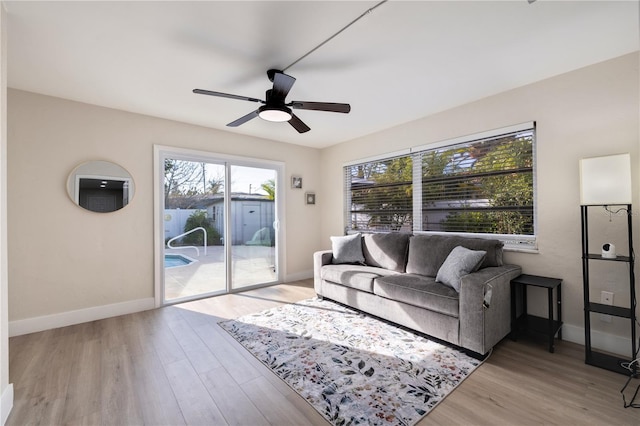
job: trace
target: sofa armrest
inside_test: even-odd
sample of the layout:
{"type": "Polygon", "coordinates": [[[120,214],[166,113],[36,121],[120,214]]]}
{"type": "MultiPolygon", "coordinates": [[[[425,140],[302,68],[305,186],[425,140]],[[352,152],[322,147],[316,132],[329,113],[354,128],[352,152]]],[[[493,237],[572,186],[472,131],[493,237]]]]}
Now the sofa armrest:
{"type": "Polygon", "coordinates": [[[519,265],[506,265],[498,267],[488,267],[464,276],[461,281],[459,313],[460,325],[460,345],[480,354],[485,354],[496,344],[510,332],[511,324],[511,297],[510,281],[522,273],[519,265]],[[485,303],[485,296],[491,291],[489,303],[485,303]]]}
{"type": "Polygon", "coordinates": [[[320,271],[323,265],[327,265],[332,263],[333,255],[332,250],[326,250],[322,251],[318,251],[314,253],[314,288],[317,295],[321,296],[322,294],[321,287],[322,289],[320,271]]]}

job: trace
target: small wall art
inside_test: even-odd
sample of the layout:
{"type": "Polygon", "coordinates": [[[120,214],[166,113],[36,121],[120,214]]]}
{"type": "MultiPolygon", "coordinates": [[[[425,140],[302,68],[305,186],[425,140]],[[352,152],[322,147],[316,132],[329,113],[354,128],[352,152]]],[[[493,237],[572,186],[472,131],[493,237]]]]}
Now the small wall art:
{"type": "Polygon", "coordinates": [[[294,189],[301,189],[302,187],[302,177],[298,176],[292,176],[291,179],[291,187],[294,189]]]}
{"type": "Polygon", "coordinates": [[[305,193],[305,201],[307,205],[315,205],[316,203],[316,196],[314,192],[309,192],[305,193]]]}

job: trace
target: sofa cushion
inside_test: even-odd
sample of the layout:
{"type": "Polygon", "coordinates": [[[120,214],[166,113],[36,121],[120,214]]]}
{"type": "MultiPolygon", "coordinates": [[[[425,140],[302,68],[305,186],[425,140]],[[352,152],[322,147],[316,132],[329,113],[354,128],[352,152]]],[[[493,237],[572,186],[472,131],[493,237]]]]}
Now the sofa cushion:
{"type": "Polygon", "coordinates": [[[486,254],[484,250],[470,250],[460,246],[456,246],[448,256],[436,275],[436,282],[440,282],[451,287],[459,293],[460,291],[460,281],[462,277],[476,270],[481,264],[486,254]]]}
{"type": "Polygon", "coordinates": [[[350,265],[342,264],[340,265],[326,265],[321,268],[320,275],[322,279],[328,281],[363,291],[373,293],[373,283],[376,278],[389,275],[397,274],[397,272],[392,271],[376,267],[356,265],[350,265]]]}
{"type": "Polygon", "coordinates": [[[332,244],[333,258],[331,262],[337,264],[350,263],[348,264],[364,263],[364,258],[362,248],[362,238],[361,233],[343,236],[334,236],[330,237],[332,244]]]}
{"type": "Polygon", "coordinates": [[[366,265],[379,267],[399,272],[405,272],[410,234],[404,233],[381,233],[377,234],[364,234],[363,239],[363,252],[366,265]]]}
{"type": "Polygon", "coordinates": [[[377,278],[374,283],[373,291],[376,295],[451,316],[458,317],[459,313],[459,295],[454,289],[441,283],[436,282],[435,278],[412,274],[402,274],[377,278]]]}
{"type": "Polygon", "coordinates": [[[451,251],[457,246],[461,246],[471,250],[482,250],[487,252],[480,268],[503,265],[502,254],[503,243],[498,240],[475,238],[469,238],[457,236],[435,235],[415,235],[410,238],[407,266],[405,272],[423,275],[431,277],[436,277],[438,271],[451,251]]]}

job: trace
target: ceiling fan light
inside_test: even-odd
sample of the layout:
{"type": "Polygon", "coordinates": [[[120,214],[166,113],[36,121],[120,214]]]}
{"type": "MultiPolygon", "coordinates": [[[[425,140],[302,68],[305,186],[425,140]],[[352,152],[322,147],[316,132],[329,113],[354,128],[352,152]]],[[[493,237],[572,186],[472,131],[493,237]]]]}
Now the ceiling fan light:
{"type": "Polygon", "coordinates": [[[283,122],[288,121],[292,118],[292,114],[290,109],[286,107],[268,106],[266,105],[259,108],[259,117],[267,121],[276,122],[283,122]]]}

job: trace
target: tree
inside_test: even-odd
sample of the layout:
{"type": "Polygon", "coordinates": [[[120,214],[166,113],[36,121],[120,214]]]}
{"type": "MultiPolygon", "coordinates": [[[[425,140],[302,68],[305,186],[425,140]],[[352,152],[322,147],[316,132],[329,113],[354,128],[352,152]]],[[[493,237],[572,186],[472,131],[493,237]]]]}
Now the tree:
{"type": "Polygon", "coordinates": [[[357,178],[363,178],[356,184],[352,184],[352,205],[357,207],[363,217],[367,217],[366,227],[370,229],[399,231],[402,227],[411,226],[413,209],[412,204],[413,195],[412,176],[412,158],[407,156],[384,161],[360,165],[351,169],[357,178]]]}
{"type": "Polygon", "coordinates": [[[171,196],[179,196],[194,190],[195,184],[202,181],[202,175],[203,169],[200,164],[193,162],[169,159],[165,159],[164,169],[165,180],[164,185],[165,205],[169,204],[171,196]]]}
{"type": "Polygon", "coordinates": [[[208,195],[212,195],[220,193],[223,189],[224,185],[224,178],[219,176],[207,179],[206,172],[206,164],[196,162],[170,159],[166,159],[165,164],[164,177],[165,175],[164,186],[165,208],[178,208],[187,209],[195,207],[208,195]]]}
{"type": "Polygon", "coordinates": [[[445,230],[469,232],[507,234],[533,234],[533,200],[532,145],[530,137],[508,137],[491,141],[474,150],[475,161],[467,169],[460,172],[467,179],[461,179],[459,185],[466,185],[466,190],[460,189],[448,192],[455,194],[466,194],[465,198],[469,203],[474,199],[484,200],[490,205],[482,209],[474,209],[472,205],[467,211],[450,213],[443,224],[445,230]]]}
{"type": "Polygon", "coordinates": [[[270,200],[275,200],[276,191],[275,184],[275,179],[270,179],[265,182],[264,181],[261,185],[262,190],[266,192],[267,194],[267,199],[270,200]]]}
{"type": "Polygon", "coordinates": [[[383,230],[400,230],[413,226],[413,207],[414,173],[420,173],[421,203],[423,222],[416,225],[422,230],[509,234],[533,234],[533,176],[532,135],[521,134],[480,141],[469,144],[431,150],[413,155],[355,165],[347,169],[351,176],[350,188],[352,229],[383,230]]]}

